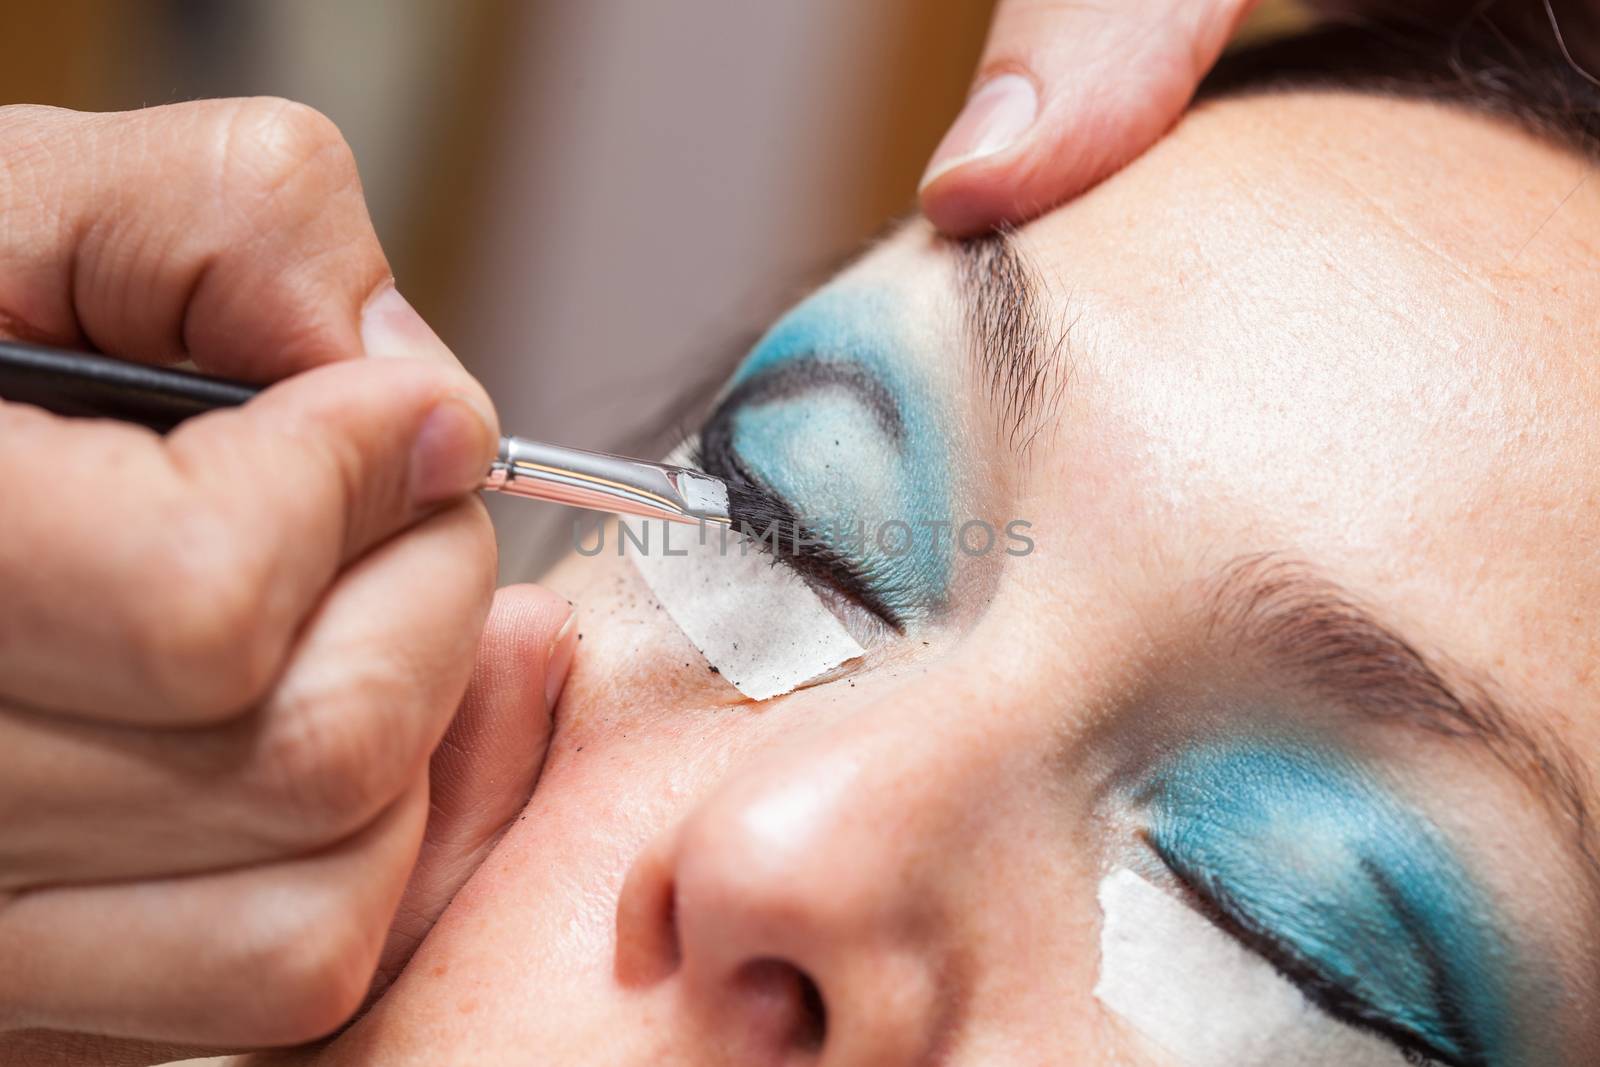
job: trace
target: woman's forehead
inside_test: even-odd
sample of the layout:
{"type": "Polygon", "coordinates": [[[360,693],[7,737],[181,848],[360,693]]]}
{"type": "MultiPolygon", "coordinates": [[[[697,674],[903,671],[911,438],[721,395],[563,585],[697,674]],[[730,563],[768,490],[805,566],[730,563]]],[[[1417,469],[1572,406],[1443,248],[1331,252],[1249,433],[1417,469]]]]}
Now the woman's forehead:
{"type": "Polygon", "coordinates": [[[1373,96],[1304,93],[1224,99],[1196,109],[1161,145],[1091,193],[1022,230],[1021,243],[1080,340],[1099,330],[1135,357],[1178,358],[1210,382],[1271,391],[1284,403],[1326,399],[1289,383],[1325,384],[1342,375],[1369,381],[1368,396],[1387,386],[1413,390],[1420,413],[1435,392],[1441,409],[1461,387],[1515,404],[1537,394],[1542,416],[1562,416],[1561,407],[1592,413],[1600,387],[1600,365],[1590,356],[1600,335],[1600,278],[1592,267],[1600,241],[1600,183],[1590,182],[1593,161],[1496,119],[1443,105],[1373,96]]]}
{"type": "MultiPolygon", "coordinates": [[[[1336,100],[1274,96],[1218,104],[1197,113],[1168,143],[1079,203],[1052,215],[1026,236],[1026,247],[1066,314],[1078,378],[1093,397],[1078,410],[1086,425],[1132,431],[1145,455],[1164,456],[1165,481],[1217,478],[1216,492],[1247,490],[1307,518],[1298,534],[1359,545],[1486,554],[1539,563],[1564,585],[1594,572],[1594,534],[1600,519],[1600,360],[1600,277],[1591,270],[1600,220],[1600,184],[1586,183],[1590,162],[1482,116],[1421,103],[1352,96],[1336,100]]],[[[1550,583],[1524,572],[1516,580],[1543,597],[1550,583]]]]}
{"type": "MultiPolygon", "coordinates": [[[[1600,594],[1600,440],[1593,419],[1600,406],[1600,317],[1592,233],[1600,233],[1600,184],[1586,184],[1587,161],[1495,120],[1437,105],[1350,95],[1333,100],[1306,95],[1242,98],[1201,107],[1163,144],[1089,194],[1021,231],[1015,243],[1037,278],[1043,322],[1067,379],[1050,426],[1025,461],[1013,510],[1048,529],[1067,530],[1085,553],[1076,575],[1117,569],[1090,554],[1114,544],[1123,560],[1283,550],[1312,561],[1354,589],[1382,592],[1387,608],[1462,661],[1494,666],[1509,685],[1537,675],[1540,702],[1573,708],[1593,706],[1585,668],[1600,651],[1585,610],[1600,594]]],[[[912,231],[858,268],[954,289],[949,262],[933,282],[927,234],[912,231]]],[[[974,365],[970,344],[951,345],[952,317],[931,311],[925,358],[974,365]]],[[[976,451],[1006,452],[1003,433],[974,437],[976,451]]],[[[983,408],[978,387],[960,402],[983,408]]]]}

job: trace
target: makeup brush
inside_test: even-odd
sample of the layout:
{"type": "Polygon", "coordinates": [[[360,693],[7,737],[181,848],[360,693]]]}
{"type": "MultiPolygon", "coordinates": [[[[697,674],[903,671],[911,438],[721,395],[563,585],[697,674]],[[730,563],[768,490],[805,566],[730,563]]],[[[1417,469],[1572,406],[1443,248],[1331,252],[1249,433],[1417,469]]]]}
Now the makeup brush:
{"type": "MultiPolygon", "coordinates": [[[[261,387],[188,372],[129,363],[102,356],[0,340],[0,399],[30,404],[61,415],[106,418],[139,424],[163,433],[189,418],[216,409],[242,405],[258,393],[261,387]]],[[[481,489],[589,509],[690,523],[730,524],[728,487],[722,480],[694,469],[504,436],[497,456],[487,472],[481,489]]]]}

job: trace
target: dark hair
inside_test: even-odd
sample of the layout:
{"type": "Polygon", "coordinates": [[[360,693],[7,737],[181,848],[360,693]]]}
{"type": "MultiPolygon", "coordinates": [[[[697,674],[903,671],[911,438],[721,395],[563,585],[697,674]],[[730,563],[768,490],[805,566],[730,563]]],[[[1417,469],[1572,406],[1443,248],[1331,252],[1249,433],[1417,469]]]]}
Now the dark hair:
{"type": "Polygon", "coordinates": [[[1600,78],[1581,64],[1600,53],[1600,4],[1588,0],[1557,6],[1550,0],[1480,0],[1470,5],[1455,3],[1455,17],[1439,15],[1349,19],[1230,53],[1201,87],[1200,98],[1238,93],[1323,87],[1433,100],[1497,115],[1600,158],[1600,78]]]}

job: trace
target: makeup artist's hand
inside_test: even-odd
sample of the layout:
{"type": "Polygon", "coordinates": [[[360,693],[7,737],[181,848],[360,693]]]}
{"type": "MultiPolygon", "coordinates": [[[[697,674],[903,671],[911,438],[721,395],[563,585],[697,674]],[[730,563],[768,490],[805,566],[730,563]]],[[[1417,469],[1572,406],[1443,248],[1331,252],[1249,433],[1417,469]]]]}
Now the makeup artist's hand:
{"type": "MultiPolygon", "coordinates": [[[[966,105],[939,145],[922,178],[919,201],[926,217],[949,236],[971,236],[1005,224],[1023,224],[1107,177],[1151,146],[1179,117],[1243,19],[1261,0],[1117,0],[1101,4],[1066,0],[1000,0],[966,105]]],[[[1493,4],[1462,0],[1303,0],[1301,7],[1336,17],[1385,17],[1444,30],[1467,17],[1492,21],[1499,32],[1552,45],[1553,27],[1585,22],[1566,15],[1596,0],[1517,0],[1493,4]]],[[[1600,43],[1563,31],[1559,42],[1587,70],[1600,63],[1600,43]]]]}
{"type": "Polygon", "coordinates": [[[938,147],[921,181],[922,211],[940,229],[953,236],[969,236],[1005,223],[1022,223],[1087,189],[1137,156],[1176,121],[1238,25],[1259,0],[1128,0],[1091,4],[1053,0],[1000,0],[967,104],[938,147]]]}
{"type": "Polygon", "coordinates": [[[572,655],[568,604],[530,586],[501,592],[480,669],[473,666],[493,590],[495,545],[482,504],[471,494],[496,450],[497,420],[487,397],[397,292],[369,221],[350,152],[327,119],[281,100],[209,101],[104,116],[28,107],[0,108],[0,334],[153,362],[190,357],[207,372],[275,384],[246,406],[193,419],[165,438],[125,425],[62,418],[0,402],[0,1063],[151,1062],[171,1057],[167,1043],[231,1047],[303,1042],[336,1027],[358,1006],[380,964],[391,975],[530,789],[547,740],[549,703],[572,655]]]}

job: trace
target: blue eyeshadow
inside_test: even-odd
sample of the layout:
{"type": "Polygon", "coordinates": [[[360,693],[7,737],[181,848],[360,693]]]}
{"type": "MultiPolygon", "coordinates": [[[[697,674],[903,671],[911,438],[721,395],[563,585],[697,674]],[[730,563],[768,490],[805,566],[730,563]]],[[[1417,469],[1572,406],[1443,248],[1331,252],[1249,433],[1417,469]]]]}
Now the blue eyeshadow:
{"type": "Polygon", "coordinates": [[[795,308],[770,330],[735,374],[729,389],[772,375],[786,375],[796,383],[737,409],[732,415],[733,447],[752,474],[785,499],[805,524],[853,560],[876,595],[904,621],[925,616],[944,604],[950,587],[955,547],[949,484],[950,438],[939,416],[943,409],[918,373],[902,332],[896,299],[887,292],[852,288],[824,290],[795,308]]]}
{"type": "Polygon", "coordinates": [[[1267,939],[1321,979],[1371,1010],[1367,1023],[1415,1035],[1460,1064],[1491,1065],[1515,1063],[1509,1011],[1510,951],[1490,919],[1491,907],[1435,828],[1398,802],[1371,773],[1338,752],[1299,742],[1273,740],[1206,744],[1180,753],[1159,768],[1149,799],[1150,843],[1173,870],[1253,935],[1267,939]]]}

